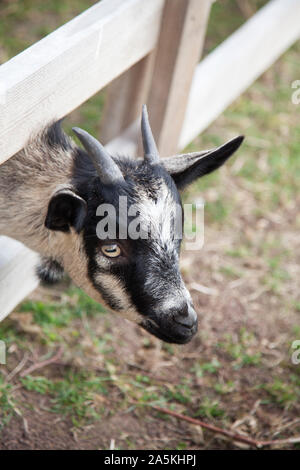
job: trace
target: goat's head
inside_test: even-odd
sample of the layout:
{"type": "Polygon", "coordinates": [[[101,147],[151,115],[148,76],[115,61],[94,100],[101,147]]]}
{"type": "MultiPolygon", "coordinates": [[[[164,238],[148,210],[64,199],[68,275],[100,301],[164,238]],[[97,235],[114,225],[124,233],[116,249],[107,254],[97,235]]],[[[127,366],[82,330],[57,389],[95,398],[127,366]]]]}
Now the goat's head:
{"type": "Polygon", "coordinates": [[[142,120],[142,131],[144,150],[144,159],[112,158],[100,143],[86,132],[78,128],[73,129],[86,150],[76,148],[73,180],[70,188],[61,188],[56,192],[50,201],[45,224],[48,229],[78,236],[87,260],[86,276],[109,309],[135,321],[148,331],[164,341],[176,343],[187,343],[197,331],[197,316],[189,293],[184,284],[179,269],[180,237],[173,236],[176,220],[165,229],[166,218],[169,214],[182,220],[182,208],[179,191],[199,177],[211,172],[223,164],[241,144],[243,137],[238,137],[214,150],[160,159],[149,124],[147,112],[144,106],[142,120]],[[135,231],[139,236],[132,236],[133,226],[135,231]],[[108,230],[110,222],[112,229],[108,230]]]}

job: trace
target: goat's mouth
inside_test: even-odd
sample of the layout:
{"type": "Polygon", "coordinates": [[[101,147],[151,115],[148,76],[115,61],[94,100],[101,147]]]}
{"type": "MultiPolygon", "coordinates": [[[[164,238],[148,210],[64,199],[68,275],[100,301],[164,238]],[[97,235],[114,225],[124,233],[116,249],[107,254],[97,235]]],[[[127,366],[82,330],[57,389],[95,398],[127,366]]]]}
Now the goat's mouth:
{"type": "Polygon", "coordinates": [[[169,327],[164,327],[159,325],[151,319],[148,319],[143,321],[140,325],[147,331],[151,334],[165,342],[169,343],[180,344],[185,344],[189,342],[193,337],[197,331],[197,324],[190,328],[184,327],[177,324],[173,327],[167,326],[169,327]]]}

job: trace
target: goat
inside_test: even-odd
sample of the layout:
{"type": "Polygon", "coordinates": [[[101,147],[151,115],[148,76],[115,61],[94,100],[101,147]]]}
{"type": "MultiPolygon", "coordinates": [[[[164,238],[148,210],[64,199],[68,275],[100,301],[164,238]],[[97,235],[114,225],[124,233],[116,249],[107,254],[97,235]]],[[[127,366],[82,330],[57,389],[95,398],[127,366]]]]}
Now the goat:
{"type": "MultiPolygon", "coordinates": [[[[28,142],[25,148],[19,152],[0,167],[0,234],[15,238],[40,254],[42,260],[36,270],[40,279],[47,282],[59,281],[65,269],[74,282],[91,297],[109,309],[135,322],[163,341],[180,344],[187,343],[197,331],[197,316],[189,293],[180,274],[179,261],[181,239],[177,239],[161,230],[165,216],[171,212],[175,205],[182,208],[179,192],[199,177],[209,173],[221,166],[238,148],[244,139],[242,135],[215,149],[170,157],[161,160],[151,130],[145,105],[142,114],[142,133],[145,158],[112,157],[98,141],[82,129],[72,128],[85,149],[80,148],[63,132],[60,121],[51,124],[28,142]],[[96,232],[98,222],[105,217],[97,215],[97,207],[107,203],[116,207],[121,196],[128,198],[128,205],[136,204],[141,215],[156,227],[156,237],[133,239],[117,236],[99,239],[96,232]]],[[[121,213],[116,214],[117,225],[121,225],[121,213]]]]}

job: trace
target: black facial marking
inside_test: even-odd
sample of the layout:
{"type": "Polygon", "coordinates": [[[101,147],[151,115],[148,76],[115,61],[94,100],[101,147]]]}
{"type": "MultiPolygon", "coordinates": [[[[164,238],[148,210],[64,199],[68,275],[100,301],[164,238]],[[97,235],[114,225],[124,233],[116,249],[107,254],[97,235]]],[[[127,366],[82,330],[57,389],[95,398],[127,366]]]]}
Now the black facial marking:
{"type": "Polygon", "coordinates": [[[63,277],[64,273],[64,269],[62,265],[56,260],[52,258],[46,257],[42,257],[39,263],[36,268],[36,272],[39,278],[43,283],[52,285],[61,281],[63,277]]]}
{"type": "MultiPolygon", "coordinates": [[[[173,181],[165,169],[157,165],[151,166],[143,162],[137,162],[133,160],[122,159],[119,164],[126,182],[117,187],[103,185],[93,171],[92,166],[86,164],[88,160],[83,150],[77,153],[76,170],[76,177],[78,192],[85,197],[88,203],[88,207],[83,234],[85,250],[88,258],[88,275],[93,285],[100,293],[103,298],[112,309],[119,311],[123,309],[122,302],[113,294],[113,289],[109,290],[101,284],[101,273],[113,275],[117,279],[138,312],[142,314],[149,314],[153,303],[151,292],[145,292],[144,285],[145,265],[149,262],[153,263],[154,256],[158,263],[162,263],[162,269],[166,268],[166,261],[161,256],[161,252],[157,252],[156,245],[152,240],[133,240],[129,239],[122,241],[127,247],[126,251],[130,253],[123,261],[116,260],[112,262],[105,268],[101,267],[97,261],[101,255],[100,250],[101,243],[96,234],[96,228],[101,218],[96,216],[97,207],[103,203],[109,203],[118,209],[120,196],[127,196],[128,206],[141,203],[141,197],[143,198],[142,202],[149,198],[156,204],[163,184],[166,186],[166,190],[170,192],[175,203],[180,203],[180,197],[173,181]],[[87,174],[89,174],[89,181],[87,186],[87,174]]],[[[180,241],[174,244],[175,250],[179,251],[180,241]]],[[[117,210],[117,228],[119,225],[119,215],[117,210]]],[[[174,259],[170,261],[170,266],[175,263],[174,259]]]]}

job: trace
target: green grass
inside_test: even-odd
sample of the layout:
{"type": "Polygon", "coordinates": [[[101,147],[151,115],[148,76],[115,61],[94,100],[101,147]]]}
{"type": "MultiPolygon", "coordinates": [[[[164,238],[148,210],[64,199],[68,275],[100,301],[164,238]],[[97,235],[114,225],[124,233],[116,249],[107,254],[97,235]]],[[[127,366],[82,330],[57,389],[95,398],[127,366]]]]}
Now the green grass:
{"type": "Polygon", "coordinates": [[[23,385],[27,390],[36,392],[37,393],[44,395],[48,393],[51,389],[53,385],[53,382],[44,377],[40,376],[37,376],[33,377],[29,375],[21,379],[21,381],[23,385]]]}
{"type": "Polygon", "coordinates": [[[218,359],[214,358],[211,362],[202,363],[196,362],[191,369],[191,372],[195,373],[197,377],[201,377],[207,373],[210,374],[216,374],[218,371],[222,366],[218,359]]]}
{"type": "MultiPolygon", "coordinates": [[[[279,206],[283,206],[296,197],[298,189],[300,173],[300,128],[296,125],[298,112],[297,107],[291,101],[291,82],[300,75],[300,66],[297,58],[299,53],[299,44],[295,44],[289,52],[289,57],[284,66],[284,78],[276,76],[276,67],[273,73],[271,82],[256,81],[251,87],[251,93],[244,94],[229,107],[224,113],[223,118],[231,135],[242,134],[246,135],[246,139],[238,153],[226,166],[230,169],[234,163],[242,159],[243,163],[237,173],[231,176],[237,179],[240,187],[244,187],[253,193],[257,203],[253,210],[264,214],[268,211],[277,211],[279,206]]],[[[204,177],[194,184],[188,195],[191,200],[194,193],[217,190],[218,198],[206,201],[205,213],[209,223],[222,224],[229,221],[237,211],[241,210],[233,192],[227,192],[227,188],[222,186],[222,170],[215,174],[204,177]]],[[[205,148],[214,147],[223,143],[224,139],[218,129],[218,119],[201,137],[188,146],[188,151],[195,151],[200,147],[205,148]]],[[[223,9],[217,1],[212,10],[223,9]]]]}
{"type": "Polygon", "coordinates": [[[291,376],[291,382],[289,383],[284,381],[280,378],[275,378],[273,382],[267,384],[263,384],[262,387],[269,395],[269,399],[265,400],[266,404],[270,401],[279,405],[284,408],[288,408],[295,404],[297,404],[300,398],[299,379],[293,383],[293,376],[291,376]]]}
{"type": "MultiPolygon", "coordinates": [[[[106,313],[106,309],[100,304],[89,297],[80,288],[72,287],[67,291],[65,296],[62,301],[56,303],[39,301],[26,300],[19,306],[18,310],[21,312],[27,312],[32,314],[34,323],[41,326],[42,330],[45,334],[49,341],[56,341],[60,339],[59,331],[70,324],[76,318],[90,317],[92,318],[98,315],[102,315],[106,313]]],[[[76,338],[76,329],[72,334],[76,338]]]]}
{"type": "Polygon", "coordinates": [[[245,258],[249,256],[250,252],[248,247],[246,246],[240,245],[242,246],[236,247],[233,249],[228,250],[224,253],[227,255],[234,258],[245,258]]]}
{"type": "Polygon", "coordinates": [[[12,385],[5,383],[1,373],[0,371],[0,433],[4,426],[8,424],[12,417],[15,413],[14,402],[11,393],[12,385]]]}
{"type": "Polygon", "coordinates": [[[180,384],[173,387],[169,387],[164,396],[165,396],[166,400],[168,401],[175,402],[173,401],[178,402],[186,405],[191,402],[192,395],[192,391],[189,385],[185,384],[180,384]]]}
{"type": "Polygon", "coordinates": [[[260,366],[262,357],[261,352],[257,349],[258,347],[254,333],[248,331],[243,327],[239,332],[238,338],[234,337],[230,334],[224,334],[224,341],[217,343],[217,350],[221,350],[221,351],[226,353],[232,361],[232,367],[235,371],[245,367],[254,366],[260,366]]]}
{"type": "Polygon", "coordinates": [[[220,383],[216,383],[214,386],[214,390],[219,394],[223,395],[232,393],[235,389],[235,385],[233,381],[229,380],[230,381],[220,383]]]}
{"type": "Polygon", "coordinates": [[[19,310],[23,312],[29,312],[33,313],[35,322],[40,325],[51,324],[58,327],[65,326],[74,318],[81,318],[83,314],[93,317],[99,314],[105,314],[106,310],[103,306],[85,294],[80,288],[73,287],[66,291],[65,300],[55,303],[45,303],[41,301],[30,301],[32,300],[25,301],[20,305],[19,310]]]}
{"type": "Polygon", "coordinates": [[[202,402],[198,410],[195,414],[196,417],[205,417],[210,419],[215,418],[223,418],[226,414],[224,409],[222,409],[218,400],[214,400],[210,398],[206,397],[202,402]]]}
{"type": "Polygon", "coordinates": [[[36,377],[28,376],[20,380],[25,389],[44,395],[51,396],[51,405],[49,410],[55,413],[69,416],[74,424],[78,426],[91,420],[98,419],[104,411],[103,404],[96,406],[96,396],[100,396],[100,404],[102,397],[108,395],[108,389],[106,384],[110,377],[98,377],[87,372],[82,371],[77,373],[69,371],[62,380],[50,380],[45,377],[34,376],[36,377]]]}
{"type": "Polygon", "coordinates": [[[12,323],[8,320],[4,321],[6,322],[1,322],[0,325],[0,340],[1,340],[5,341],[6,347],[7,347],[15,341],[17,340],[17,333],[12,323]]]}
{"type": "Polygon", "coordinates": [[[240,278],[243,276],[242,272],[236,270],[234,267],[228,265],[226,266],[221,266],[219,270],[223,274],[227,277],[230,278],[240,278]]]}
{"type": "Polygon", "coordinates": [[[47,2],[40,0],[25,0],[21,1],[15,0],[4,0],[1,5],[0,20],[4,19],[4,21],[0,21],[0,40],[4,47],[4,60],[7,60],[39,40],[92,5],[97,2],[92,0],[72,0],[72,2],[67,1],[53,0],[47,2]],[[30,31],[24,32],[23,24],[30,26],[30,31]]]}
{"type": "MultiPolygon", "coordinates": [[[[0,13],[0,41],[1,45],[0,54],[0,63],[5,62],[44,37],[100,0],[75,0],[69,1],[53,0],[46,2],[43,0],[25,0],[21,1],[15,0],[4,0],[0,13]],[[25,32],[23,24],[26,28],[25,32]]],[[[75,111],[65,120],[64,125],[65,130],[72,135],[71,128],[75,125],[84,127],[87,131],[97,135],[99,132],[99,127],[104,101],[104,93],[100,92],[82,105],[79,112],[75,111]]]]}
{"type": "MultiPolygon", "coordinates": [[[[247,20],[241,13],[236,1],[232,0],[222,0],[222,2],[215,2],[211,10],[209,23],[208,23],[206,47],[205,48],[205,53],[209,53],[238,28],[247,20]],[[229,10],[231,14],[228,14],[229,10]]],[[[266,4],[267,0],[252,0],[250,2],[254,12],[259,8],[266,4]]]]}

